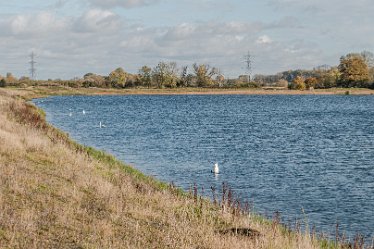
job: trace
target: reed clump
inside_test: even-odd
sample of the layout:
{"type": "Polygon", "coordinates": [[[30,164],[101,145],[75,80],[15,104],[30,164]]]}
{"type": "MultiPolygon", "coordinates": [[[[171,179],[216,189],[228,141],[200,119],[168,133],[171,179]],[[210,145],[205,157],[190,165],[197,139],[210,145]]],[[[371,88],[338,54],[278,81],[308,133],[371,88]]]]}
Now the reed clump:
{"type": "Polygon", "coordinates": [[[216,195],[214,203],[200,196],[196,185],[193,195],[185,193],[171,184],[162,183],[117,160],[113,157],[103,152],[77,144],[69,139],[68,135],[47,124],[43,113],[32,105],[25,102],[22,96],[33,96],[31,92],[0,90],[0,248],[306,248],[338,248],[323,245],[320,240],[307,233],[297,232],[285,232],[281,225],[249,213],[249,208],[234,199],[234,193],[226,186],[221,201],[216,195]]]}

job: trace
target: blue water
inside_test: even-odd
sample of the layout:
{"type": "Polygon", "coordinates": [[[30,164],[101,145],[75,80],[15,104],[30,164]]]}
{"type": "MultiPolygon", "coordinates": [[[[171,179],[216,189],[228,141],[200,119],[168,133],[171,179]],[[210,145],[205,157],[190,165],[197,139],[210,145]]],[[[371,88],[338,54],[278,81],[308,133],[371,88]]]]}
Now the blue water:
{"type": "Polygon", "coordinates": [[[205,188],[204,194],[209,197],[211,185],[220,190],[222,182],[226,182],[241,200],[253,203],[255,212],[271,215],[274,211],[280,211],[284,220],[306,219],[320,231],[328,233],[334,232],[336,221],[349,237],[359,232],[368,237],[374,234],[374,96],[255,96],[217,95],[209,96],[179,95],[177,96],[82,96],[52,97],[45,99],[36,99],[35,103],[46,111],[49,122],[67,132],[76,140],[83,144],[93,146],[107,151],[144,172],[165,181],[171,182],[187,190],[195,183],[201,188],[205,188]],[[214,163],[218,161],[222,174],[216,177],[210,173],[214,163]],[[105,125],[105,129],[99,127],[99,122],[105,125]]]}

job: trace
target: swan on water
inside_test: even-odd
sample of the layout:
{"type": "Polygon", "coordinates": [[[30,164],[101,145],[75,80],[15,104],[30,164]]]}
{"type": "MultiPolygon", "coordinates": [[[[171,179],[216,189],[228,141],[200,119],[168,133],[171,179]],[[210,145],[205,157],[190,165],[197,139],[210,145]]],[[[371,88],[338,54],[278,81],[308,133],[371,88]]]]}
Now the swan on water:
{"type": "Polygon", "coordinates": [[[213,168],[212,173],[217,174],[219,174],[219,168],[218,163],[215,163],[214,166],[214,170],[213,168]]]}
{"type": "Polygon", "coordinates": [[[100,120],[99,126],[100,128],[104,128],[107,127],[103,124],[102,123],[100,120]]]}
{"type": "Polygon", "coordinates": [[[69,114],[70,118],[72,115],[71,111],[69,114]]]}
{"type": "Polygon", "coordinates": [[[86,114],[85,110],[82,111],[83,115],[85,115],[86,114]]]}

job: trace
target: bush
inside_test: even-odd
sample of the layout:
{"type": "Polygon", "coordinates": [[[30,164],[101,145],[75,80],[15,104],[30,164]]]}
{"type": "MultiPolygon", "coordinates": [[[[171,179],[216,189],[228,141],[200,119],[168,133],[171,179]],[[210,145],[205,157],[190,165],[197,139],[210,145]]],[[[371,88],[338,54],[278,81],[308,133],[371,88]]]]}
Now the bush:
{"type": "Polygon", "coordinates": [[[317,88],[316,87],[318,83],[317,79],[313,77],[310,77],[305,80],[305,84],[307,89],[313,88],[317,88]]]}
{"type": "Polygon", "coordinates": [[[374,82],[373,82],[370,87],[370,89],[374,89],[374,82]]]}
{"type": "Polygon", "coordinates": [[[303,78],[299,76],[297,76],[291,83],[289,87],[290,89],[301,90],[305,90],[306,87],[304,78],[303,78]]]}
{"type": "Polygon", "coordinates": [[[6,86],[6,82],[5,79],[1,79],[0,82],[0,87],[5,87],[6,86]]]}
{"type": "Polygon", "coordinates": [[[282,87],[287,88],[289,84],[287,80],[281,79],[277,82],[276,82],[275,86],[278,87],[282,87]]]}

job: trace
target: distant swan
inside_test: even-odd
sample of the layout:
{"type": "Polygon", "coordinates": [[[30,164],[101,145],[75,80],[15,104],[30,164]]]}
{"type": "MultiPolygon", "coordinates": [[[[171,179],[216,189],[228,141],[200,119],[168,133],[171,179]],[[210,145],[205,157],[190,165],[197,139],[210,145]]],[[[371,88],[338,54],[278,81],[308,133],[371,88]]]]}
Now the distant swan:
{"type": "Polygon", "coordinates": [[[69,114],[70,118],[72,115],[71,111],[69,114]]]}
{"type": "Polygon", "coordinates": [[[83,115],[85,115],[86,114],[85,110],[82,111],[83,115]]]}
{"type": "Polygon", "coordinates": [[[214,166],[213,170],[211,172],[215,174],[219,174],[219,168],[218,163],[215,163],[214,166]]]}
{"type": "Polygon", "coordinates": [[[105,128],[106,126],[102,124],[102,122],[100,120],[99,127],[101,128],[105,128]]]}

